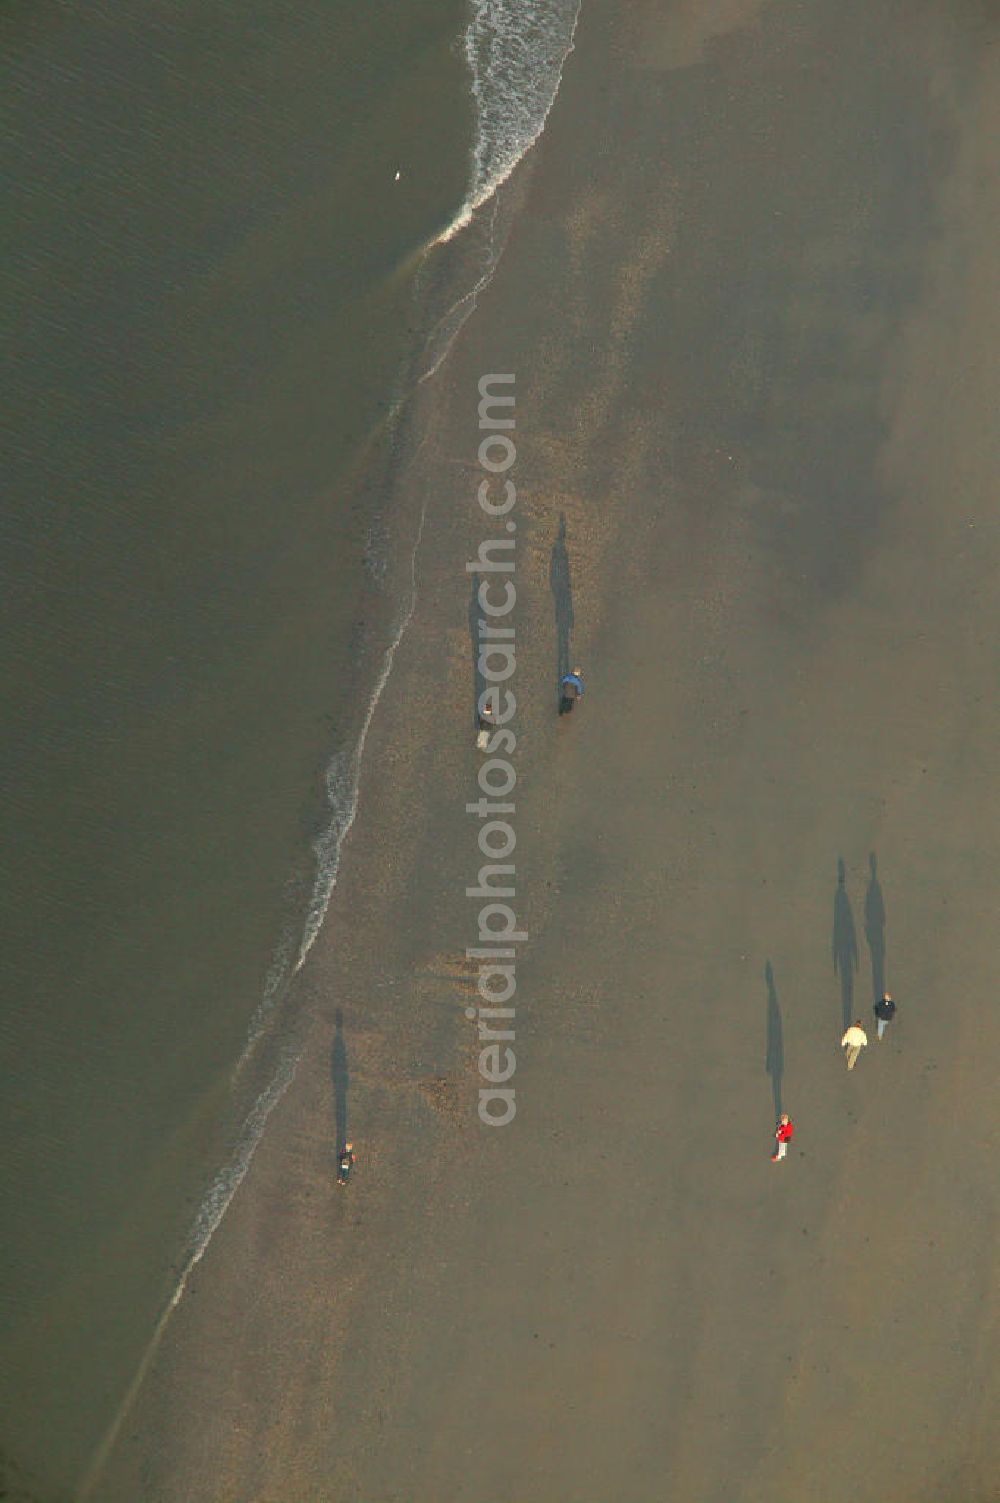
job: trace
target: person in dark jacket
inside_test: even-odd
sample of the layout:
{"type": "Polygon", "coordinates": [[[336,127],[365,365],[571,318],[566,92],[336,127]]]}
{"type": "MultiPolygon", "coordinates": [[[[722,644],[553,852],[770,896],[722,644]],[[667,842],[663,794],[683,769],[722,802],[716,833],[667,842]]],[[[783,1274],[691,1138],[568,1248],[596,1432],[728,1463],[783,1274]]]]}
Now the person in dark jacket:
{"type": "Polygon", "coordinates": [[[355,1159],[352,1142],[348,1141],[338,1156],[337,1167],[337,1184],[342,1187],[347,1185],[355,1159]]]}
{"type": "Polygon", "coordinates": [[[577,701],[584,694],[584,688],[582,680],[582,669],[574,668],[571,672],[564,675],[560,682],[561,696],[559,706],[559,715],[569,714],[573,709],[577,701]]]}
{"type": "Polygon", "coordinates": [[[874,1012],[877,1022],[877,1039],[881,1041],[896,1011],[896,1004],[887,990],[880,999],[874,1003],[874,1012]]]}

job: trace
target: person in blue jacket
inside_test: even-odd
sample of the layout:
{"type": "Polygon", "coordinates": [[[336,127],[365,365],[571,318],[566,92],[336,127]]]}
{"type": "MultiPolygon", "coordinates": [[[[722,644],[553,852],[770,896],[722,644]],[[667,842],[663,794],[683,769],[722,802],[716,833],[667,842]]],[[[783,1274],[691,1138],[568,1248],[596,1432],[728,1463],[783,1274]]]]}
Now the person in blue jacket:
{"type": "Polygon", "coordinates": [[[559,715],[569,714],[573,709],[577,700],[584,694],[584,686],[582,680],[582,669],[574,668],[571,672],[564,675],[560,682],[561,696],[559,706],[559,715]]]}

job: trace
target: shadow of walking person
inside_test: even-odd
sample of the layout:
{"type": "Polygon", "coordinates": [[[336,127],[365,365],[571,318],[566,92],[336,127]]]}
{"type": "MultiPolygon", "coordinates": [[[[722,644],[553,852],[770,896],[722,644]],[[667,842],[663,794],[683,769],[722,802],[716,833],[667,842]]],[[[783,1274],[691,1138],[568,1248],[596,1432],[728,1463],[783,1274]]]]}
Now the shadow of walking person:
{"type": "Polygon", "coordinates": [[[557,667],[556,671],[557,701],[561,696],[561,685],[563,677],[570,672],[570,657],[571,635],[574,624],[570,563],[566,539],[566,515],[561,512],[557,536],[552,548],[550,559],[549,580],[554,602],[557,648],[557,667]]]}
{"type": "Polygon", "coordinates": [[[869,856],[870,878],[865,900],[865,934],[870,953],[873,1000],[878,1001],[885,993],[885,926],[886,918],[883,894],[877,875],[877,855],[873,852],[869,856]]]}
{"type": "Polygon", "coordinates": [[[480,647],[479,624],[482,613],[478,597],[480,582],[478,574],[473,574],[471,594],[469,606],[469,627],[471,650],[473,685],[473,718],[478,731],[480,724],[480,701],[487,688],[487,682],[480,668],[480,647]]]}
{"type": "Polygon", "coordinates": [[[349,1084],[349,1077],[347,1053],[343,1033],[343,1012],[338,1008],[335,1015],[335,1031],[331,1053],[331,1075],[334,1097],[335,1123],[335,1151],[338,1158],[343,1152],[347,1142],[347,1103],[349,1084]]]}
{"type": "Polygon", "coordinates": [[[782,1018],[776,990],[771,962],[767,960],[764,975],[767,988],[766,1043],[765,1070],[771,1079],[775,1121],[782,1116],[782,1084],[784,1069],[784,1051],[782,1018]]]}
{"type": "Polygon", "coordinates": [[[843,859],[838,857],[838,882],[835,894],[832,945],[833,969],[840,982],[843,1030],[847,1029],[854,1019],[854,977],[859,965],[858,948],[854,918],[846,888],[846,874],[843,859]]]}

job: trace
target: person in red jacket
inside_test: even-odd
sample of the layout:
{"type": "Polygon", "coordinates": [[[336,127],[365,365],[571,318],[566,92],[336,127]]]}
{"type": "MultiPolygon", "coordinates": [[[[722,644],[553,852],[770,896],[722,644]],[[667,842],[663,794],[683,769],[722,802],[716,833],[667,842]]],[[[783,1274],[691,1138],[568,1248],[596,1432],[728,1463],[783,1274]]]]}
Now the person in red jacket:
{"type": "Polygon", "coordinates": [[[787,1113],[782,1113],[775,1129],[776,1151],[772,1156],[772,1161],[777,1162],[786,1156],[789,1142],[794,1132],[794,1127],[787,1113]]]}

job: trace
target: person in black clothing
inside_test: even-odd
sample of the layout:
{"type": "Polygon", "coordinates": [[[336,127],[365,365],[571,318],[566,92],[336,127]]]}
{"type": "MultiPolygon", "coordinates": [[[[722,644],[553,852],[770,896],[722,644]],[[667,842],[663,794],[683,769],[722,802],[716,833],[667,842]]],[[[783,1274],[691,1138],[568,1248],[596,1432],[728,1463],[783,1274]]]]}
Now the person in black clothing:
{"type": "Polygon", "coordinates": [[[348,1141],[338,1156],[337,1169],[337,1182],[340,1187],[347,1185],[355,1159],[352,1143],[348,1141]]]}
{"type": "Polygon", "coordinates": [[[896,1011],[896,1004],[887,990],[881,998],[874,1003],[874,1012],[877,1022],[877,1037],[880,1042],[883,1038],[884,1034],[896,1011]]]}

